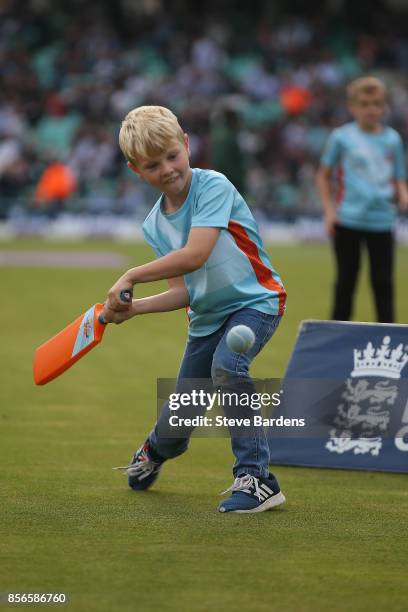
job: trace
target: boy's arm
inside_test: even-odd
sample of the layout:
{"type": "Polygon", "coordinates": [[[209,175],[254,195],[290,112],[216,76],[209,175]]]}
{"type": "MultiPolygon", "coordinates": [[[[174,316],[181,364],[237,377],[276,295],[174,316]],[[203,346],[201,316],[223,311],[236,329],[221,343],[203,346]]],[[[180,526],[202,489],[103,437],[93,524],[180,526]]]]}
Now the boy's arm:
{"type": "Polygon", "coordinates": [[[336,211],[332,197],[330,180],[331,174],[331,167],[322,164],[319,168],[316,177],[316,183],[322,205],[325,225],[327,235],[332,236],[334,232],[334,225],[337,220],[336,211]]]}
{"type": "Polygon", "coordinates": [[[184,308],[189,305],[189,295],[182,277],[168,279],[169,286],[169,290],[159,294],[138,299],[134,299],[128,309],[123,311],[116,311],[109,309],[106,304],[101,314],[107,323],[114,323],[119,324],[137,315],[159,312],[166,312],[184,308]]]}
{"type": "Polygon", "coordinates": [[[144,314],[156,312],[165,312],[184,308],[189,305],[190,300],[189,295],[182,276],[168,279],[169,290],[160,294],[134,300],[135,304],[135,314],[144,314]]]}
{"type": "Polygon", "coordinates": [[[178,277],[196,270],[206,262],[219,237],[220,229],[212,227],[194,227],[190,231],[186,245],[182,248],[172,252],[156,260],[129,270],[120,278],[109,291],[106,303],[108,309],[118,311],[128,310],[133,307],[123,303],[119,298],[121,291],[132,289],[134,284],[178,277]]]}
{"type": "Polygon", "coordinates": [[[406,160],[403,142],[399,134],[398,133],[396,141],[394,160],[394,179],[395,193],[397,201],[401,210],[406,212],[408,209],[408,193],[406,179],[406,160]]]}
{"type": "Polygon", "coordinates": [[[397,198],[399,206],[402,211],[408,211],[408,190],[406,181],[403,179],[397,179],[395,183],[397,198]]]}

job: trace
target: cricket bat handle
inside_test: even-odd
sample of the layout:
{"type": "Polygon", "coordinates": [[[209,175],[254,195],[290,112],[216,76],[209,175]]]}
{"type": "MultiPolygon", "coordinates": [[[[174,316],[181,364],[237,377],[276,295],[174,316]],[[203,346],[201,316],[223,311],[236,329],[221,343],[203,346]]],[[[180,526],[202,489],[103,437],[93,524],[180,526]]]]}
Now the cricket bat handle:
{"type": "Polygon", "coordinates": [[[123,302],[130,303],[132,300],[133,296],[133,292],[130,288],[130,290],[124,290],[120,292],[120,298],[123,302]]]}
{"type": "MultiPolygon", "coordinates": [[[[129,303],[132,301],[133,296],[133,292],[130,288],[129,290],[124,290],[120,292],[120,298],[122,302],[129,303]]],[[[101,313],[98,317],[99,322],[104,325],[106,325],[106,323],[101,313]]]]}

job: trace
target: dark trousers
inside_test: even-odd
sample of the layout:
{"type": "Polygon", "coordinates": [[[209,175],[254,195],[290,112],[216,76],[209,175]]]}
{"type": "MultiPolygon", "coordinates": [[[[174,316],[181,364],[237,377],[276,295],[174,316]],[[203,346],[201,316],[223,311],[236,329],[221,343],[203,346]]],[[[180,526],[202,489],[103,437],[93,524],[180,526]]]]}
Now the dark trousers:
{"type": "Polygon", "coordinates": [[[355,230],[336,225],[333,242],[337,268],[337,276],[334,291],[334,303],[332,313],[332,320],[349,320],[352,314],[353,296],[360,266],[362,245],[366,245],[368,250],[370,266],[370,278],[376,306],[378,322],[394,322],[394,287],[393,278],[394,240],[392,231],[379,232],[355,230]]]}

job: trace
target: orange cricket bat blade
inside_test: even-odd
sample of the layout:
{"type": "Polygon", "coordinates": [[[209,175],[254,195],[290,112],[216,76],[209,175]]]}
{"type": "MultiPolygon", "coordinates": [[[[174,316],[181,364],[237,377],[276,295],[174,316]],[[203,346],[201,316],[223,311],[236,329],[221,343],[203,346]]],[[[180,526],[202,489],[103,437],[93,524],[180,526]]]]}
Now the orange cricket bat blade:
{"type": "Polygon", "coordinates": [[[106,325],[99,320],[99,316],[103,308],[103,304],[96,304],[66,327],[56,335],[40,346],[35,351],[33,367],[34,380],[37,385],[44,385],[60,375],[81,358],[102,340],[106,325]]]}

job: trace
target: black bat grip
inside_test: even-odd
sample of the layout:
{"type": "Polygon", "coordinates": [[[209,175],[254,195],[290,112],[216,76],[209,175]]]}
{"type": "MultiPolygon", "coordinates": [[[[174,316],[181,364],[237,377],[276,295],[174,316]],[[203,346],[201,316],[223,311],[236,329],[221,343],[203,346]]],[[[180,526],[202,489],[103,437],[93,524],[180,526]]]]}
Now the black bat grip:
{"type": "Polygon", "coordinates": [[[120,292],[120,298],[122,302],[130,303],[132,301],[133,295],[133,290],[131,289],[127,290],[124,290],[120,292]]]}
{"type": "MultiPolygon", "coordinates": [[[[132,301],[133,295],[133,291],[134,290],[130,289],[128,290],[124,290],[120,292],[120,298],[122,302],[130,303],[132,301]]],[[[101,313],[98,318],[98,319],[101,324],[106,325],[106,323],[101,313]]]]}

